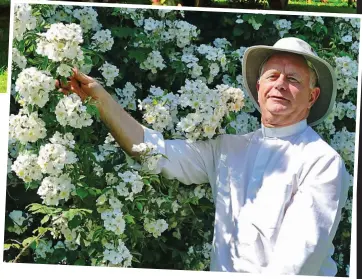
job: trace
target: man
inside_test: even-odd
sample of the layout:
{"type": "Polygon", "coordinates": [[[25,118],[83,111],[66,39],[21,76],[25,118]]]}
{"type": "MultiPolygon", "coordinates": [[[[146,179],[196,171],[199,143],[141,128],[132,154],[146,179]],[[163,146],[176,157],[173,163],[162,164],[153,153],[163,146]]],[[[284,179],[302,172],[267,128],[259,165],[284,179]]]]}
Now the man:
{"type": "Polygon", "coordinates": [[[262,128],[246,135],[222,135],[213,140],[191,143],[181,140],[164,140],[161,134],[144,127],[125,112],[95,80],[75,70],[69,86],[60,90],[66,93],[71,89],[83,98],[90,96],[97,101],[101,117],[121,147],[130,154],[138,155],[131,151],[133,145],[146,141],[157,145],[158,152],[165,154],[169,160],[160,161],[157,171],[169,178],[175,178],[186,184],[209,182],[212,188],[216,208],[211,270],[271,274],[297,274],[334,276],[337,270],[335,262],[331,258],[334,248],[332,243],[347,195],[348,187],[345,167],[341,157],[308,126],[318,124],[326,117],[333,105],[336,93],[336,80],[331,66],[317,56],[306,42],[296,38],[280,39],[274,46],[253,46],[244,53],[243,72],[247,92],[261,112],[262,128]]]}

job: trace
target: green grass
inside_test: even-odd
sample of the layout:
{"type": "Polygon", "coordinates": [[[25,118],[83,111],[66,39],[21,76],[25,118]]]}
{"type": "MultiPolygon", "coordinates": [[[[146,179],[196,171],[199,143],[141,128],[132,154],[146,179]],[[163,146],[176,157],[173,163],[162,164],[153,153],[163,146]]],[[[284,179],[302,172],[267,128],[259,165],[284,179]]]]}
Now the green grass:
{"type": "MultiPolygon", "coordinates": [[[[309,5],[306,0],[290,0],[286,10],[295,11],[317,12],[336,13],[345,13],[356,14],[358,10],[354,7],[348,7],[348,0],[328,0],[328,3],[322,3],[318,0],[313,0],[309,5]]],[[[237,0],[232,1],[224,0],[213,0],[212,6],[224,8],[229,7],[231,2],[233,2],[232,6],[236,8],[244,8],[243,0],[235,1],[237,0]]],[[[259,1],[260,4],[265,3],[265,9],[269,9],[269,7],[266,0],[264,1],[259,1]]]]}
{"type": "Polygon", "coordinates": [[[5,71],[1,69],[0,70],[0,93],[6,93],[7,91],[7,71],[5,71]]]}
{"type": "Polygon", "coordinates": [[[356,8],[350,7],[348,7],[348,2],[346,1],[335,1],[329,0],[328,3],[322,3],[318,1],[313,1],[313,2],[309,4],[304,0],[302,1],[289,1],[289,3],[287,7],[287,10],[296,11],[319,12],[338,13],[349,13],[354,14],[357,12],[356,8]]]}

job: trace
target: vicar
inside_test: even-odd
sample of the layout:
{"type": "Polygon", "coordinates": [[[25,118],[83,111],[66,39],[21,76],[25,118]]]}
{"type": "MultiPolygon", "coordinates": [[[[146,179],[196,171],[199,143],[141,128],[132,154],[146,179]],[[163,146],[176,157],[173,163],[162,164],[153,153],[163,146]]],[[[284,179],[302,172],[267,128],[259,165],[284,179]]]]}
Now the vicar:
{"type": "Polygon", "coordinates": [[[247,135],[222,135],[212,140],[189,143],[183,140],[164,140],[162,134],[144,127],[129,115],[96,80],[75,70],[69,84],[59,89],[65,93],[72,91],[84,98],[91,97],[96,100],[101,118],[121,147],[129,154],[136,155],[131,146],[144,142],[150,142],[156,145],[159,152],[169,157],[160,161],[157,171],[169,178],[175,178],[186,184],[207,183],[211,185],[216,208],[211,266],[210,270],[267,274],[292,274],[334,276],[337,271],[336,264],[331,257],[334,251],[332,242],[341,218],[341,210],[345,203],[348,189],[347,174],[342,159],[311,127],[321,123],[333,107],[336,94],[336,78],[333,70],[327,62],[318,57],[309,44],[297,38],[283,38],[271,46],[254,46],[247,49],[244,56],[242,69],[246,90],[261,114],[261,128],[247,135]]]}

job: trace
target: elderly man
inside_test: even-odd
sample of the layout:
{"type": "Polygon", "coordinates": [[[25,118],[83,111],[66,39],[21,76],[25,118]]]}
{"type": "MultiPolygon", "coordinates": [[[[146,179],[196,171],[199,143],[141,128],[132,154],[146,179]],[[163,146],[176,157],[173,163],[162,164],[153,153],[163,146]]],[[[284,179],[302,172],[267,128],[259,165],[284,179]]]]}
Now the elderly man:
{"type": "Polygon", "coordinates": [[[186,184],[211,183],[216,208],[211,270],[269,274],[295,274],[335,276],[337,269],[331,257],[335,249],[332,244],[346,199],[348,186],[346,172],[342,159],[310,126],[320,123],[332,108],[336,93],[336,82],[332,67],[315,54],[308,43],[296,38],[280,39],[274,46],[253,46],[245,52],[243,63],[243,74],[247,91],[261,113],[262,128],[246,135],[223,135],[208,141],[191,143],[181,140],[164,140],[162,135],[141,125],[124,111],[95,80],[75,70],[69,86],[61,89],[65,93],[71,89],[83,98],[90,96],[98,101],[101,118],[124,150],[133,156],[132,145],[150,141],[157,146],[159,152],[165,154],[169,160],[161,159],[157,170],[169,178],[175,178],[186,184]]]}

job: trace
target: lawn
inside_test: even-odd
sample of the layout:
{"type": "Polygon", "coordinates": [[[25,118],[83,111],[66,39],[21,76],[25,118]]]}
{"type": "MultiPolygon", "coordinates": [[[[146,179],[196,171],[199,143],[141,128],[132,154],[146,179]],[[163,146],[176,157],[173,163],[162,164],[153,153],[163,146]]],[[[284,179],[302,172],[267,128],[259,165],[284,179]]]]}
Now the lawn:
{"type": "Polygon", "coordinates": [[[304,1],[296,0],[292,1],[290,0],[288,6],[287,5],[287,10],[296,11],[319,12],[338,13],[346,13],[355,14],[357,11],[357,9],[352,7],[348,7],[348,1],[329,0],[327,3],[322,3],[319,1],[312,1],[311,3],[307,3],[307,1],[303,0],[304,1]]]}
{"type": "Polygon", "coordinates": [[[7,72],[5,70],[1,69],[0,70],[0,93],[6,93],[7,89],[7,72]]]}
{"type": "MultiPolygon", "coordinates": [[[[338,13],[345,13],[356,14],[358,10],[354,7],[348,7],[348,0],[327,0],[327,3],[322,3],[318,0],[313,0],[308,3],[307,0],[290,0],[286,10],[295,11],[315,12],[338,13]]],[[[229,7],[240,8],[251,8],[246,5],[244,0],[213,0],[211,6],[216,7],[225,8],[229,7]]],[[[267,0],[260,0],[258,1],[261,5],[265,4],[265,9],[269,9],[267,2],[267,0]]]]}

